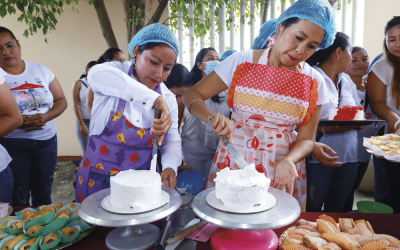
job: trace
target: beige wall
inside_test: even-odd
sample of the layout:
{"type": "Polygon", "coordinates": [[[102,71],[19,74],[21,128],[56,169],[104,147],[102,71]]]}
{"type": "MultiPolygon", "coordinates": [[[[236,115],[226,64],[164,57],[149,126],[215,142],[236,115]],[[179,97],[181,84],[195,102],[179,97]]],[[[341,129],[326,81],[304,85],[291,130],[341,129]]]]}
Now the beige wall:
{"type": "Polygon", "coordinates": [[[367,50],[371,60],[378,54],[383,51],[384,29],[387,22],[396,15],[396,16],[400,14],[400,0],[362,0],[365,1],[365,17],[364,24],[363,47],[367,50]]]}
{"type": "MultiPolygon", "coordinates": [[[[102,53],[107,49],[107,45],[103,37],[94,7],[89,5],[86,1],[80,1],[78,6],[79,14],[73,12],[71,9],[65,8],[61,16],[58,16],[58,23],[55,30],[51,31],[47,36],[48,44],[44,43],[44,37],[41,33],[27,38],[22,35],[26,28],[25,23],[21,23],[16,20],[19,14],[0,19],[0,25],[11,29],[20,41],[22,48],[22,59],[45,65],[55,74],[61,84],[68,101],[68,109],[59,117],[56,120],[58,139],[58,156],[76,156],[81,155],[81,151],[79,143],[76,136],[75,127],[75,116],[72,107],[72,84],[84,71],[86,64],[92,60],[97,60],[102,53]]],[[[118,44],[125,54],[128,59],[126,31],[122,1],[116,0],[105,0],[106,6],[118,44]]],[[[157,6],[158,1],[154,0],[149,0],[146,8],[151,10],[145,17],[150,18],[154,8],[152,4],[157,6]]],[[[160,21],[163,22],[167,17],[167,10],[160,21]]]]}

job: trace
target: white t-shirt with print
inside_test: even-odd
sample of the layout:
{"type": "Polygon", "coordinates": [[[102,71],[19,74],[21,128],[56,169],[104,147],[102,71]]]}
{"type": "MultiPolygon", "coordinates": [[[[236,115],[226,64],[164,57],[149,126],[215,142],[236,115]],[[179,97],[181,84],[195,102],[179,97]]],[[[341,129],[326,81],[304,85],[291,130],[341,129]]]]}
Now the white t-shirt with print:
{"type": "MultiPolygon", "coordinates": [[[[226,84],[228,88],[230,88],[234,74],[238,65],[246,62],[253,63],[253,49],[248,51],[243,51],[235,53],[224,60],[220,63],[218,65],[214,70],[222,80],[226,84]]],[[[305,62],[304,64],[303,73],[317,80],[318,84],[318,99],[316,103],[317,105],[321,105],[329,102],[327,90],[324,79],[319,72],[318,72],[305,62]]]]}
{"type": "MultiPolygon", "coordinates": [[[[49,85],[55,77],[53,73],[45,66],[24,60],[25,64],[25,68],[24,72],[18,75],[13,75],[9,74],[5,75],[5,79],[11,92],[15,99],[20,109],[22,115],[33,115],[39,113],[45,113],[49,111],[50,107],[53,103],[53,96],[49,89],[49,85]]],[[[54,119],[45,124],[41,130],[26,131],[18,128],[6,136],[6,138],[16,138],[40,140],[47,140],[52,138],[56,133],[56,125],[55,125],[54,119]]]]}
{"type": "MultiPolygon", "coordinates": [[[[4,147],[0,144],[0,172],[4,170],[8,165],[11,161],[12,160],[10,156],[4,147]]],[[[5,81],[4,75],[6,74],[0,67],[0,85],[4,83],[5,81]]]]}

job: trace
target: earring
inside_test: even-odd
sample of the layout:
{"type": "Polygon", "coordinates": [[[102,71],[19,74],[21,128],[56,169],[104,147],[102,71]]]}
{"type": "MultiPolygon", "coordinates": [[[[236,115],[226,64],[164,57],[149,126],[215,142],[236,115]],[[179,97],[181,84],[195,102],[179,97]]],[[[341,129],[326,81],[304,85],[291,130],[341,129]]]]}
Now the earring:
{"type": "Polygon", "coordinates": [[[133,58],[132,69],[135,70],[136,68],[136,57],[133,58]]]}
{"type": "Polygon", "coordinates": [[[340,60],[340,56],[339,57],[338,55],[337,60],[340,60]]]}

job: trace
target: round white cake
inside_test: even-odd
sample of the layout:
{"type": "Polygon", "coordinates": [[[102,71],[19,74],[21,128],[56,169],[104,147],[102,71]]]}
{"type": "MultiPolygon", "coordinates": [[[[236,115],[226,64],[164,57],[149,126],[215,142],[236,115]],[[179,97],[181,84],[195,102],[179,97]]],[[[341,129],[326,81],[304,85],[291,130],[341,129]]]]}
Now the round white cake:
{"type": "Polygon", "coordinates": [[[110,178],[111,197],[110,202],[112,206],[124,209],[143,210],[150,210],[158,207],[163,199],[161,187],[161,176],[157,172],[149,170],[127,170],[120,172],[116,175],[110,178]]]}
{"type": "Polygon", "coordinates": [[[214,179],[215,183],[215,190],[216,198],[220,200],[225,205],[231,207],[243,207],[243,208],[256,206],[266,203],[268,190],[270,186],[271,180],[264,175],[256,170],[254,164],[246,166],[243,170],[230,170],[229,168],[225,168],[218,172],[216,178],[214,179]]]}

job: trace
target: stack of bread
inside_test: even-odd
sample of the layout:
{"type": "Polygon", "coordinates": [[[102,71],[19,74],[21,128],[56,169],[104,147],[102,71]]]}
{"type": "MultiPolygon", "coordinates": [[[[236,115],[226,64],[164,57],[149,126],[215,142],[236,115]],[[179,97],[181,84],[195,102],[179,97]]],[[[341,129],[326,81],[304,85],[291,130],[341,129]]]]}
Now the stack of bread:
{"type": "Polygon", "coordinates": [[[353,221],[353,219],[347,218],[339,219],[339,226],[332,217],[325,215],[320,215],[316,222],[312,222],[301,219],[296,223],[296,227],[288,229],[284,234],[280,243],[280,249],[285,250],[313,250],[384,250],[400,250],[400,240],[389,235],[383,234],[375,234],[374,230],[369,222],[364,220],[359,220],[353,221]]]}
{"type": "Polygon", "coordinates": [[[66,244],[70,243],[76,239],[81,233],[92,228],[92,225],[82,220],[77,214],[80,204],[76,203],[67,204],[60,203],[45,205],[40,206],[36,209],[28,208],[15,213],[17,215],[6,217],[0,220],[0,250],[38,250],[36,249],[46,250],[66,244]]]}
{"type": "Polygon", "coordinates": [[[387,134],[387,135],[368,138],[364,138],[363,146],[373,152],[376,156],[385,158],[385,159],[396,162],[400,162],[400,136],[396,134],[387,134]]]}

